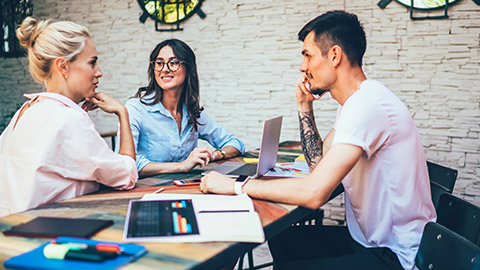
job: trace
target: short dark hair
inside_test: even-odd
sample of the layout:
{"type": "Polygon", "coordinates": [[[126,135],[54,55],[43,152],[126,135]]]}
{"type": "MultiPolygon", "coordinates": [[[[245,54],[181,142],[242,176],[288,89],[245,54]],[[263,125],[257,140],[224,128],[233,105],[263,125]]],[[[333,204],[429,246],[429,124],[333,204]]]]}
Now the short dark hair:
{"type": "Polygon", "coordinates": [[[306,24],[298,33],[298,39],[304,41],[306,37],[310,32],[314,31],[315,35],[315,40],[319,45],[322,55],[326,55],[332,46],[337,45],[342,48],[351,65],[355,65],[362,66],[362,59],[366,49],[366,39],[364,30],[356,15],[339,10],[327,12],[317,17],[306,24]]]}
{"type": "Polygon", "coordinates": [[[148,68],[148,85],[144,87],[140,87],[134,97],[138,97],[143,104],[152,105],[159,103],[163,97],[163,89],[158,84],[155,79],[154,67],[153,62],[162,48],[167,46],[171,47],[176,58],[178,58],[182,62],[186,69],[186,76],[184,84],[184,90],[180,99],[181,104],[185,104],[187,109],[187,113],[190,118],[188,124],[192,124],[194,129],[197,130],[198,120],[203,109],[199,104],[200,103],[199,90],[199,82],[195,55],[192,49],[183,41],[176,39],[169,39],[161,42],[153,49],[150,55],[150,60],[148,68]],[[143,98],[151,93],[155,93],[151,102],[147,103],[143,98]]]}

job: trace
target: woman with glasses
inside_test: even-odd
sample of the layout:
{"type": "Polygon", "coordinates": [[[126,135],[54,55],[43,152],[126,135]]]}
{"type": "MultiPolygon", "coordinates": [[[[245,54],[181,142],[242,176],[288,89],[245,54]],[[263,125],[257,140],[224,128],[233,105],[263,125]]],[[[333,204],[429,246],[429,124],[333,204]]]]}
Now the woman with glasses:
{"type": "Polygon", "coordinates": [[[236,156],[244,152],[244,144],[237,138],[204,113],[203,108],[199,104],[199,83],[196,64],[196,58],[191,48],[185,42],[175,39],[169,39],[158,44],[151,53],[148,74],[149,81],[148,86],[140,88],[133,98],[126,103],[130,118],[130,124],[136,149],[137,167],[140,177],[144,177],[162,173],[187,172],[197,165],[203,166],[212,161],[236,156]],[[198,139],[206,140],[216,149],[212,151],[207,147],[197,148],[198,139]]]}
{"type": "Polygon", "coordinates": [[[17,31],[17,36],[21,44],[27,51],[30,73],[35,80],[45,86],[47,92],[25,95],[29,99],[15,115],[0,137],[0,216],[6,215],[36,207],[43,204],[67,199],[98,190],[99,183],[119,189],[130,189],[134,187],[138,176],[135,164],[135,152],[128,119],[128,113],[125,107],[105,93],[95,91],[102,73],[97,62],[98,57],[95,46],[86,28],[72,22],[44,20],[39,21],[28,16],[17,31]],[[95,129],[94,125],[86,112],[98,108],[108,113],[114,113],[119,117],[121,141],[118,154],[114,153],[95,129]],[[77,105],[85,100],[82,106],[77,105]]]}

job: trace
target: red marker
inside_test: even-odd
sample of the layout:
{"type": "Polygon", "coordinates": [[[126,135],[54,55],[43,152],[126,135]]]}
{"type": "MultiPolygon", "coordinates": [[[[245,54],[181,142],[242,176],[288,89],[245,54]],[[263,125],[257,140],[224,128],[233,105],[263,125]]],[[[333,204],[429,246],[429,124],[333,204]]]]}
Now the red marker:
{"type": "Polygon", "coordinates": [[[52,240],[51,243],[54,244],[64,244],[69,246],[73,248],[88,250],[95,250],[101,252],[113,253],[117,253],[119,255],[130,255],[128,254],[123,252],[119,245],[105,243],[101,243],[94,245],[90,245],[83,243],[65,242],[52,240]]]}

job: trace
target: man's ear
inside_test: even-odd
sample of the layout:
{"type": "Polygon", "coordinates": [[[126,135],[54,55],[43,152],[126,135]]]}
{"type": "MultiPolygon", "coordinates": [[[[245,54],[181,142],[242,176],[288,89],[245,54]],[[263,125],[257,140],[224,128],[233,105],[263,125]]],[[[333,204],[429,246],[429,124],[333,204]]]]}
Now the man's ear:
{"type": "Polygon", "coordinates": [[[343,53],[343,51],[341,47],[337,45],[333,45],[329,52],[330,53],[330,57],[329,57],[334,67],[337,67],[340,63],[342,59],[343,53]]]}
{"type": "Polygon", "coordinates": [[[65,58],[61,57],[59,57],[54,60],[54,66],[57,72],[59,72],[59,74],[65,78],[69,77],[68,76],[69,69],[68,62],[65,58]]]}

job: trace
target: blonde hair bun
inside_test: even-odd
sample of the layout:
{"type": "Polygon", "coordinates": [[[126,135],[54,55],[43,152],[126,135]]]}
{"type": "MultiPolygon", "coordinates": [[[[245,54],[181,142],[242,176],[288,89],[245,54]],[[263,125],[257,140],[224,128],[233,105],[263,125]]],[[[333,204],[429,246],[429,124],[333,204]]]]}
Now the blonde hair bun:
{"type": "Polygon", "coordinates": [[[19,28],[17,29],[16,34],[21,46],[27,50],[33,46],[37,37],[51,22],[51,20],[46,20],[38,21],[32,17],[26,17],[19,28]]]}

